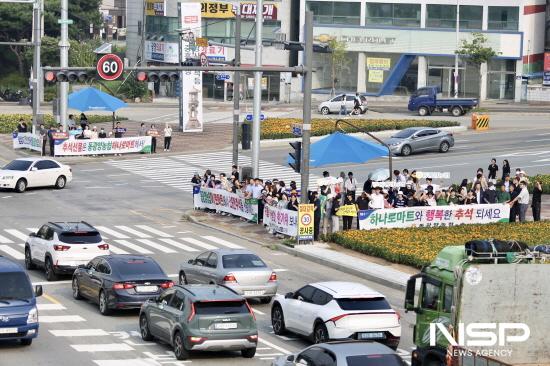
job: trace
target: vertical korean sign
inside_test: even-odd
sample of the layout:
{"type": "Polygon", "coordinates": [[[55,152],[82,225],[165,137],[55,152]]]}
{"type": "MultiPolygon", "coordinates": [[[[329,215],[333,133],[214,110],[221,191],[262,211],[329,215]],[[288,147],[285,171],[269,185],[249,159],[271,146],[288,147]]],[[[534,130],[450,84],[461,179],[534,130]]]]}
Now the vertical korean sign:
{"type": "MultiPolygon", "coordinates": [[[[183,73],[183,80],[181,80],[183,100],[183,132],[203,132],[203,115],[202,111],[203,107],[202,92],[202,72],[196,71],[189,71],[183,73]]],[[[201,3],[189,3],[181,2],[181,10],[182,17],[181,21],[182,29],[182,53],[183,59],[200,59],[200,49],[195,40],[202,36],[201,27],[201,3]]]]}
{"type": "Polygon", "coordinates": [[[314,204],[300,204],[298,210],[298,241],[313,241],[314,237],[314,204]]]}
{"type": "Polygon", "coordinates": [[[544,55],[544,60],[543,81],[543,85],[546,86],[550,86],[550,52],[545,52],[544,55]]]}

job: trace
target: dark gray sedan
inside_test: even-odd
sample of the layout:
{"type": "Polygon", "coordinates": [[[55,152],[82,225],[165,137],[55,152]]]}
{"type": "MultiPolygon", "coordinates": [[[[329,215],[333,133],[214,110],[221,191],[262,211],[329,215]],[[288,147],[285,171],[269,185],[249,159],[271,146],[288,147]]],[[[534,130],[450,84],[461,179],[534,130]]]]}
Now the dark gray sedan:
{"type": "Polygon", "coordinates": [[[272,269],[268,267],[264,261],[251,251],[240,249],[218,249],[204,252],[180,266],[179,279],[179,283],[183,285],[195,283],[210,284],[221,284],[229,287],[236,292],[246,298],[255,298],[260,299],[262,303],[269,303],[276,294],[278,286],[277,275],[272,269]]]}
{"type": "Polygon", "coordinates": [[[390,148],[393,154],[398,155],[407,156],[413,153],[427,151],[438,151],[444,153],[448,152],[450,148],[454,146],[454,138],[452,133],[433,128],[413,127],[400,131],[389,139],[383,142],[390,146],[390,148]]]}

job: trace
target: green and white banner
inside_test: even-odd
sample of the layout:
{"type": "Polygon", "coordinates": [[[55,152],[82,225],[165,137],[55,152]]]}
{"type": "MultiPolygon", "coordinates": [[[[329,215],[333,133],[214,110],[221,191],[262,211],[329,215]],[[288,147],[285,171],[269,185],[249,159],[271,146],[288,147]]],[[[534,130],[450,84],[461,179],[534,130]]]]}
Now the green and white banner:
{"type": "Polygon", "coordinates": [[[18,149],[25,148],[36,151],[41,152],[42,140],[41,136],[30,133],[22,133],[14,132],[12,136],[13,144],[13,149],[18,149]]]}

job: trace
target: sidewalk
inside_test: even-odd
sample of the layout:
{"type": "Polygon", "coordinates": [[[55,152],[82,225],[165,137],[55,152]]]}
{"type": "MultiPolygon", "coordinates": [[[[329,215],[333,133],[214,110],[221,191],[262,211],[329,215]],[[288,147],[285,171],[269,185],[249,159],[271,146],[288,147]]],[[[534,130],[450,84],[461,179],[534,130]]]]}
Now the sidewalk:
{"type": "Polygon", "coordinates": [[[303,258],[349,274],[355,275],[382,285],[403,291],[405,290],[408,278],[412,275],[418,273],[417,269],[410,267],[391,263],[381,259],[367,256],[336,246],[324,243],[316,243],[312,245],[302,245],[292,248],[283,244],[276,236],[269,234],[262,225],[249,224],[231,216],[225,216],[194,210],[190,210],[184,213],[184,218],[196,224],[240,238],[244,238],[259,245],[273,247],[294,256],[303,258]]]}

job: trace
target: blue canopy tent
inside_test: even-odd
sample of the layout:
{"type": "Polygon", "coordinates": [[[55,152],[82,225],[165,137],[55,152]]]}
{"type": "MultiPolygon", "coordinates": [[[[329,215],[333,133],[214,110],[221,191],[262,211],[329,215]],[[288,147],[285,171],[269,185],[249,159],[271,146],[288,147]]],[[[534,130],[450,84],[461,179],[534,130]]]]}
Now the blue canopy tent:
{"type": "Polygon", "coordinates": [[[70,94],[68,98],[68,107],[82,112],[89,111],[109,111],[113,113],[113,126],[114,128],[115,113],[118,109],[127,107],[126,103],[119,99],[92,87],[89,87],[70,94]]]}

